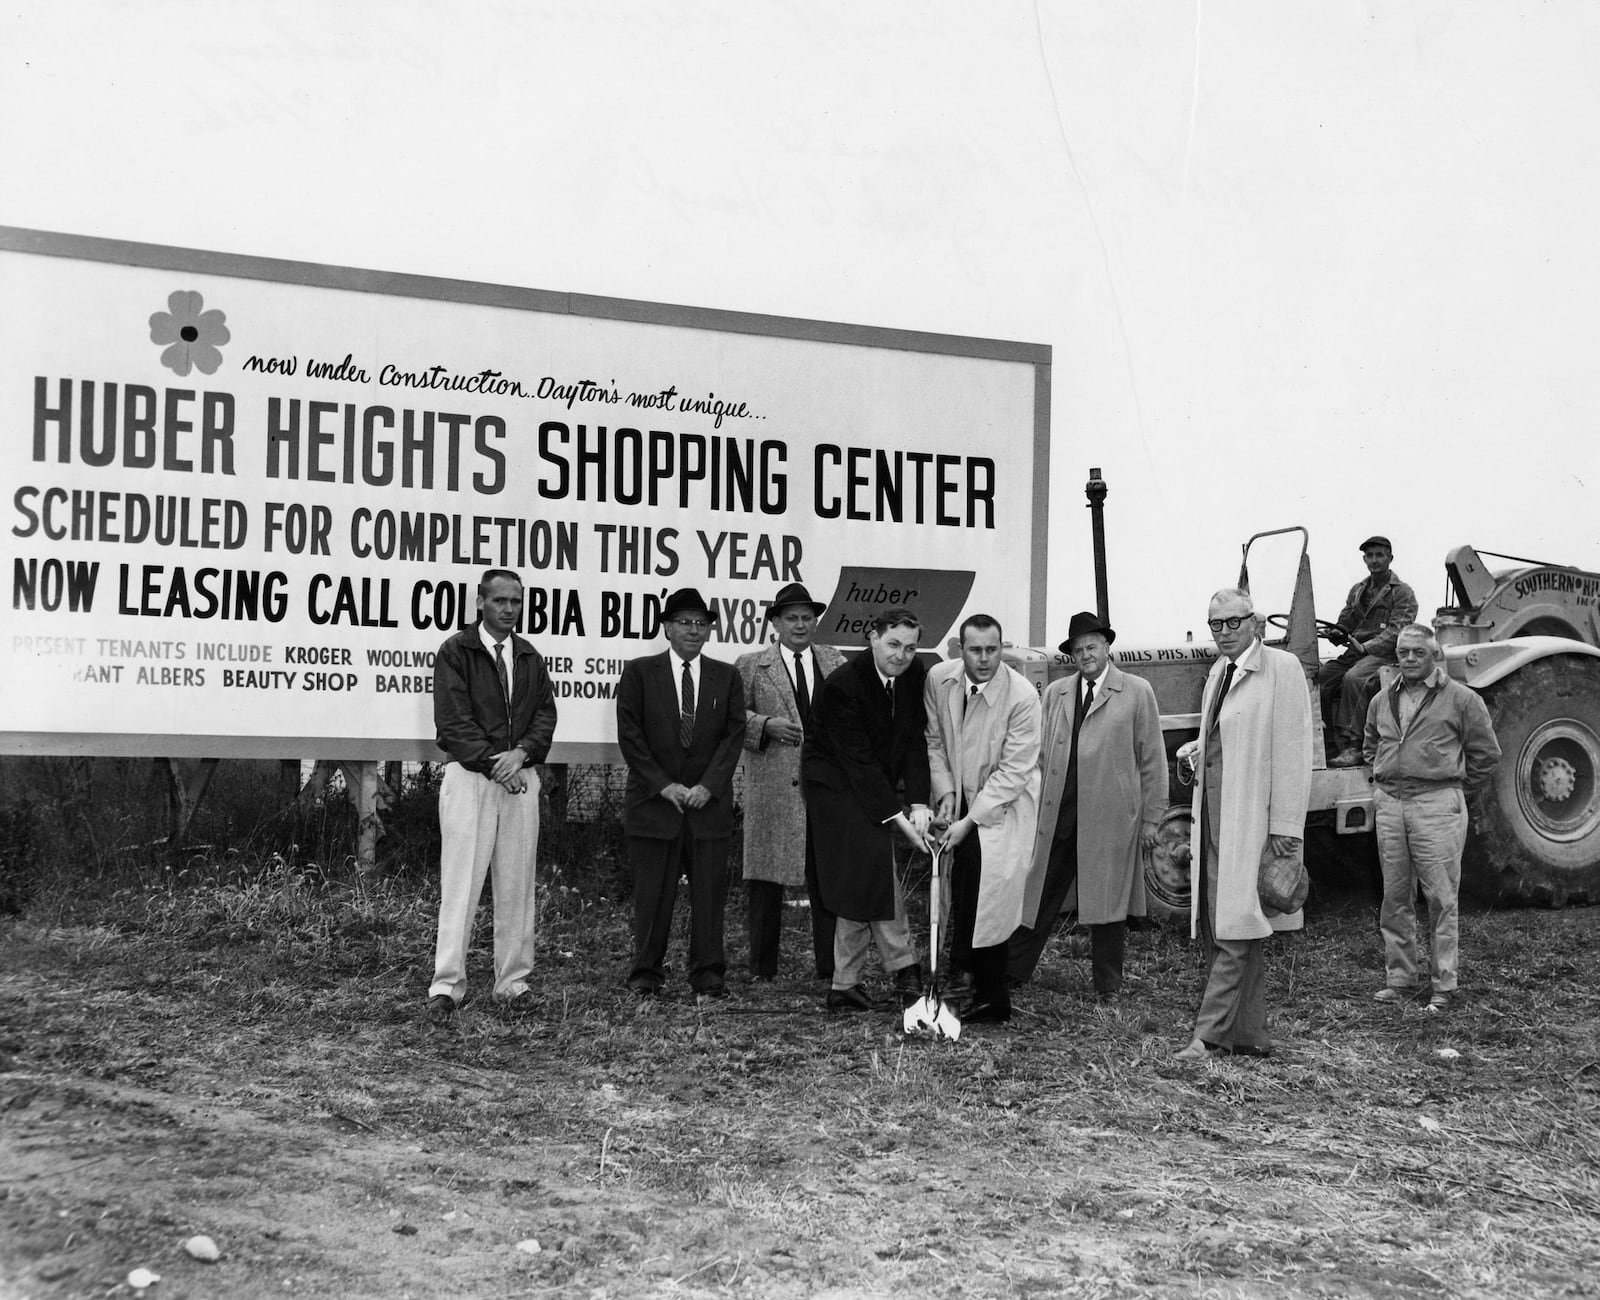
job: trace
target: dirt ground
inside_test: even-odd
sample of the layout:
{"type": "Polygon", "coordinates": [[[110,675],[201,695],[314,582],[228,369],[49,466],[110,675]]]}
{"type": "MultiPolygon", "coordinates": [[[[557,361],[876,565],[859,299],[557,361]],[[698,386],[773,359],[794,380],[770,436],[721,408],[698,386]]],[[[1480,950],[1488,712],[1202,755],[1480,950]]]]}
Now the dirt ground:
{"type": "Polygon", "coordinates": [[[1092,1002],[1080,943],[1059,938],[1009,1026],[973,1027],[955,1044],[902,1039],[894,1013],[829,1017],[804,965],[806,914],[789,908],[784,971],[775,985],[737,983],[729,1002],[702,1009],[682,995],[636,1006],[617,983],[626,944],[624,907],[552,891],[537,1010],[518,1016],[469,1000],[454,1031],[428,1029],[420,1010],[430,951],[427,910],[358,891],[327,891],[304,906],[131,898],[90,925],[34,915],[0,927],[0,1298],[132,1295],[131,1269],[157,1273],[148,1297],[856,1296],[1487,1297],[1600,1295],[1600,911],[1471,913],[1463,923],[1470,996],[1445,1019],[1370,1002],[1381,976],[1372,900],[1357,893],[1323,899],[1304,934],[1278,942],[1271,958],[1274,1058],[1174,1065],[1201,985],[1196,952],[1169,930],[1130,935],[1128,993],[1113,1009],[1092,1002]],[[204,1264],[184,1252],[193,1234],[212,1237],[222,1258],[204,1264]]]}

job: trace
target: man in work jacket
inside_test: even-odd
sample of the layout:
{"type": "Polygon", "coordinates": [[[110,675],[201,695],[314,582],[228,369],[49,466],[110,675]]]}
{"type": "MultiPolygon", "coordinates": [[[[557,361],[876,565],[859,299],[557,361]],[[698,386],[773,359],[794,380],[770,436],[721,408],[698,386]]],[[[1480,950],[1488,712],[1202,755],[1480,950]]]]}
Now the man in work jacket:
{"type": "Polygon", "coordinates": [[[434,1024],[447,1026],[466,990],[466,953],[485,876],[493,871],[495,999],[511,1005],[528,999],[535,940],[535,859],[539,830],[539,780],[534,766],[548,757],[558,712],[544,660],[531,644],[514,633],[523,608],[523,583],[511,570],[490,569],[482,577],[477,594],[478,623],[446,640],[435,657],[433,701],[438,745],[449,757],[439,787],[441,897],[434,977],[429,989],[428,1014],[434,1024]]]}
{"type": "Polygon", "coordinates": [[[1370,576],[1352,587],[1334,630],[1324,633],[1331,642],[1346,647],[1339,657],[1322,665],[1317,677],[1323,717],[1333,740],[1332,767],[1354,767],[1361,763],[1362,731],[1369,701],[1377,689],[1380,668],[1395,663],[1395,642],[1401,628],[1417,619],[1418,603],[1413,589],[1390,570],[1393,550],[1388,538],[1376,534],[1362,542],[1362,555],[1370,576]]]}
{"type": "Polygon", "coordinates": [[[1461,858],[1468,827],[1466,794],[1483,785],[1498,764],[1500,752],[1486,705],[1477,693],[1448,677],[1440,661],[1443,653],[1432,629],[1414,623],[1401,630],[1397,647],[1399,674],[1371,703],[1365,726],[1364,755],[1373,768],[1376,835],[1385,882],[1379,923],[1385,950],[1386,985],[1374,995],[1380,1002],[1399,1003],[1411,995],[1417,983],[1415,893],[1419,882],[1427,900],[1431,927],[1431,999],[1426,1009],[1434,1014],[1446,1010],[1458,983],[1458,896],[1461,858]]]}

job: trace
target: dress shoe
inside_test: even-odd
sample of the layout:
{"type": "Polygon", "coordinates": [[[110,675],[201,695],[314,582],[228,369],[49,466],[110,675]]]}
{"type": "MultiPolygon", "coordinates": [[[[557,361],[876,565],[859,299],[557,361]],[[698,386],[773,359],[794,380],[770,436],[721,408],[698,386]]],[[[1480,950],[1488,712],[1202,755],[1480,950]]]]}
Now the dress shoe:
{"type": "Polygon", "coordinates": [[[430,1024],[437,1026],[448,1026],[453,1022],[456,1012],[456,1003],[454,998],[447,994],[430,996],[427,1005],[427,1014],[430,1024]]]}
{"type": "Polygon", "coordinates": [[[1008,1022],[1012,1014],[1011,1007],[1007,1004],[974,998],[957,1008],[956,1015],[963,1025],[1008,1022]]]}
{"type": "Polygon", "coordinates": [[[909,1007],[923,995],[923,980],[920,966],[917,962],[899,969],[893,973],[893,986],[900,998],[902,1007],[909,1007]]]}
{"type": "Polygon", "coordinates": [[[1206,1060],[1209,1055],[1206,1044],[1198,1039],[1194,1039],[1183,1048],[1173,1054],[1172,1060],[1182,1062],[1197,1062],[1206,1060]]]}
{"type": "Polygon", "coordinates": [[[860,984],[843,989],[830,989],[825,1000],[828,1011],[872,1011],[877,1009],[860,984]]]}
{"type": "Polygon", "coordinates": [[[714,1002],[724,1000],[729,996],[727,988],[721,984],[704,987],[696,990],[696,1003],[714,1002]]]}
{"type": "Polygon", "coordinates": [[[1362,751],[1353,747],[1347,747],[1334,756],[1328,763],[1329,768],[1349,768],[1362,766],[1364,761],[1362,751]]]}
{"type": "Polygon", "coordinates": [[[639,999],[647,999],[656,996],[659,991],[659,986],[643,983],[628,982],[627,987],[629,992],[639,999]]]}
{"type": "Polygon", "coordinates": [[[1206,1042],[1204,1045],[1208,1052],[1224,1055],[1258,1058],[1270,1058],[1272,1053],[1270,1047],[1262,1047],[1250,1045],[1240,1045],[1228,1046],[1206,1042]]]}

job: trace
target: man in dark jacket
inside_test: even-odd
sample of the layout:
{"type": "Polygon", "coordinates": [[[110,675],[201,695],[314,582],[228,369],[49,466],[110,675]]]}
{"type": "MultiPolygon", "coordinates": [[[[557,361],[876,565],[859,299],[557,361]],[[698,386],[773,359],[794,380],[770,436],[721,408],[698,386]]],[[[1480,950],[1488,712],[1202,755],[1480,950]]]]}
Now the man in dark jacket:
{"type": "Polygon", "coordinates": [[[746,717],[742,684],[733,666],[700,654],[716,614],[694,588],[672,592],[664,605],[662,627],[671,648],[665,652],[632,660],[624,667],[616,692],[617,741],[629,770],[623,813],[623,827],[635,873],[634,950],[626,985],[643,998],[661,989],[679,874],[688,874],[690,892],[689,983],[701,999],[725,997],[724,911],[728,880],[727,858],[733,818],[732,778],[740,756],[746,717]]]}
{"type": "Polygon", "coordinates": [[[558,715],[545,662],[532,645],[514,633],[523,607],[523,584],[514,572],[493,568],[484,574],[477,593],[478,623],[446,640],[436,655],[433,700],[438,743],[449,757],[440,785],[441,897],[434,978],[429,990],[428,1015],[435,1024],[448,1024],[466,990],[466,951],[485,876],[492,870],[494,911],[495,999],[513,1004],[528,997],[535,941],[535,858],[539,829],[539,780],[534,767],[548,756],[558,715]]]}
{"type": "Polygon", "coordinates": [[[836,915],[833,980],[826,1004],[833,1010],[870,1010],[874,1004],[860,985],[870,942],[876,942],[882,964],[904,999],[920,994],[921,973],[911,941],[902,892],[893,861],[895,834],[921,850],[928,850],[930,771],[925,737],[924,666],[915,658],[921,625],[909,609],[890,609],[878,614],[868,635],[869,648],[830,675],[817,691],[802,748],[801,776],[815,844],[819,890],[825,906],[836,915]]]}
{"type": "Polygon", "coordinates": [[[1394,665],[1398,630],[1417,619],[1418,603],[1414,590],[1391,571],[1392,547],[1388,538],[1376,534],[1362,542],[1362,557],[1370,575],[1351,588],[1335,626],[1322,634],[1344,650],[1339,657],[1322,664],[1317,676],[1323,718],[1332,740],[1330,767],[1360,766],[1362,737],[1368,703],[1378,688],[1378,675],[1383,665],[1394,665]]]}

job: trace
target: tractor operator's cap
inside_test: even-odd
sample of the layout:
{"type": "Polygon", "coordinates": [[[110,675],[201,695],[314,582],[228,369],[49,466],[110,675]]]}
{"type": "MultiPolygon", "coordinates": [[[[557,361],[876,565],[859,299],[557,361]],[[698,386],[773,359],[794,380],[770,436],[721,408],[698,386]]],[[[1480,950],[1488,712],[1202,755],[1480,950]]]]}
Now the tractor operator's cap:
{"type": "Polygon", "coordinates": [[[662,622],[671,622],[677,615],[688,612],[697,612],[703,614],[709,622],[716,622],[716,612],[695,588],[685,588],[672,592],[666,600],[661,617],[662,622]]]}
{"type": "Polygon", "coordinates": [[[1109,646],[1116,638],[1116,632],[1095,614],[1087,611],[1082,611],[1073,615],[1070,621],[1067,639],[1060,644],[1059,648],[1062,653],[1070,653],[1070,647],[1076,638],[1093,633],[1098,633],[1104,636],[1109,646]]]}
{"type": "Polygon", "coordinates": [[[1361,544],[1360,549],[1363,552],[1372,547],[1381,547],[1393,553],[1393,548],[1391,542],[1387,537],[1380,535],[1372,535],[1361,544]]]}
{"type": "Polygon", "coordinates": [[[813,600],[804,585],[797,583],[791,583],[781,588],[768,607],[764,619],[771,619],[777,616],[782,609],[788,606],[802,606],[810,609],[814,615],[820,616],[826,608],[825,604],[813,600]]]}

